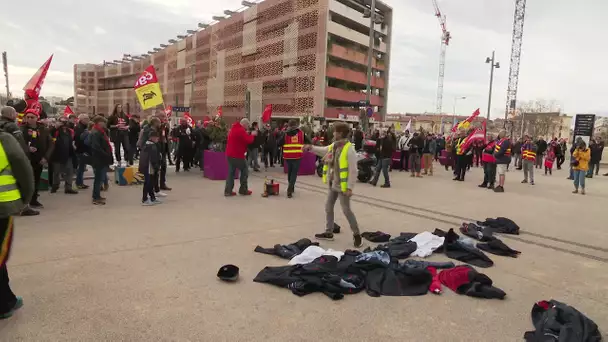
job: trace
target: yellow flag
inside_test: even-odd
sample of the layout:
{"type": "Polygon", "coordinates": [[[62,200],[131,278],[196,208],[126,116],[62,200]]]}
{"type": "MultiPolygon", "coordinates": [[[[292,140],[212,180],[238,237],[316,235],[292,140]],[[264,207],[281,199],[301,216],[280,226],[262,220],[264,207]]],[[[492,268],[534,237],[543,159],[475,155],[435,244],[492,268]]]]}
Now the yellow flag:
{"type": "Polygon", "coordinates": [[[401,124],[400,122],[396,122],[395,125],[395,131],[399,131],[397,132],[401,131],[401,124]]]}
{"type": "Polygon", "coordinates": [[[150,65],[137,80],[134,88],[142,110],[153,108],[164,103],[161,89],[155,71],[154,66],[150,65]]]}

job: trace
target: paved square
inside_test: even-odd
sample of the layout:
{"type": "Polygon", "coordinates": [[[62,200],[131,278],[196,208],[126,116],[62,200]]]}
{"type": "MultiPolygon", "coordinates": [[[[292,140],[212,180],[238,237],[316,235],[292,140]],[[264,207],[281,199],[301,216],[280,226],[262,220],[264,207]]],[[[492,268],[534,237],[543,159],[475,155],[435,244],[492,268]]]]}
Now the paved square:
{"type": "MultiPolygon", "coordinates": [[[[40,200],[47,206],[39,217],[17,219],[13,252],[8,267],[13,290],[25,299],[25,307],[9,320],[0,321],[0,335],[3,341],[362,341],[521,341],[524,331],[531,329],[530,311],[534,301],[553,298],[578,308],[605,330],[608,325],[608,213],[608,177],[587,179],[588,196],[571,195],[572,183],[565,179],[567,171],[557,171],[551,176],[537,175],[536,186],[520,184],[522,172],[509,172],[504,195],[477,188],[482,172],[474,168],[464,183],[451,181],[451,174],[440,168],[432,178],[412,179],[408,174],[392,171],[392,189],[373,188],[363,183],[356,187],[353,207],[363,231],[381,230],[393,234],[455,228],[465,219],[505,216],[514,219],[522,229],[521,236],[504,236],[504,242],[523,253],[518,259],[490,255],[496,265],[484,270],[507,295],[506,300],[479,300],[455,294],[446,288],[441,296],[371,298],[365,292],[333,302],[320,293],[298,298],[285,289],[251,281],[264,266],[286,265],[286,260],[253,252],[254,247],[291,242],[324,230],[325,187],[317,176],[300,177],[294,199],[260,197],[264,172],[250,176],[251,198],[223,198],[223,183],[202,179],[198,173],[169,174],[169,185],[174,188],[162,206],[140,207],[141,187],[112,187],[107,195],[108,206],[92,207],[89,192],[73,196],[44,194],[40,200]],[[219,266],[232,262],[241,268],[240,281],[235,284],[222,283],[214,277],[219,266]]],[[[353,246],[347,223],[337,207],[336,219],[345,230],[333,242],[322,242],[323,247],[343,250],[353,246]]],[[[280,180],[286,177],[277,169],[265,173],[280,180]]],[[[444,255],[433,255],[429,261],[449,260],[444,255]]]]}

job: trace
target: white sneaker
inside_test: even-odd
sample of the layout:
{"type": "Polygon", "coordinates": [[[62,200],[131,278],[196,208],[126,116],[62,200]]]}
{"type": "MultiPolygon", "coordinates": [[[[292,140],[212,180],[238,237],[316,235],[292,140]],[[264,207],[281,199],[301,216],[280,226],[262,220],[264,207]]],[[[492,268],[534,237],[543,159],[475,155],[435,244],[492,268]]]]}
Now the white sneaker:
{"type": "Polygon", "coordinates": [[[154,204],[153,205],[161,204],[163,203],[161,200],[157,199],[156,199],[150,203],[154,204]]]}
{"type": "Polygon", "coordinates": [[[163,192],[157,192],[155,193],[157,197],[167,197],[167,194],[163,192]]]}
{"type": "Polygon", "coordinates": [[[147,200],[143,202],[142,201],[142,206],[151,206],[155,204],[154,202],[153,202],[149,199],[147,200]]]}

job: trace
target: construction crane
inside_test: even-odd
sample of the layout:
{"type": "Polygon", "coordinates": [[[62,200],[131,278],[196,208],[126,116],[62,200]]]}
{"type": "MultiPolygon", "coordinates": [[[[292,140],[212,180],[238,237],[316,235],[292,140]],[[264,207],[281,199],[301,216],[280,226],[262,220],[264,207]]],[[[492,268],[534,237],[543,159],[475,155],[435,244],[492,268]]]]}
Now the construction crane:
{"type": "Polygon", "coordinates": [[[436,103],[436,114],[440,115],[442,111],[443,87],[445,71],[445,64],[446,50],[451,38],[451,35],[446,26],[446,17],[442,14],[438,5],[437,0],[433,0],[433,4],[435,9],[435,16],[438,18],[441,30],[442,30],[441,43],[441,48],[439,64],[439,70],[438,85],[436,103]]]}
{"type": "Polygon", "coordinates": [[[517,96],[520,63],[523,39],[523,34],[526,0],[515,0],[515,8],[513,28],[512,39],[512,44],[509,75],[507,94],[507,99],[505,113],[505,128],[506,126],[506,121],[509,117],[509,113],[512,118],[516,114],[517,96]]]}

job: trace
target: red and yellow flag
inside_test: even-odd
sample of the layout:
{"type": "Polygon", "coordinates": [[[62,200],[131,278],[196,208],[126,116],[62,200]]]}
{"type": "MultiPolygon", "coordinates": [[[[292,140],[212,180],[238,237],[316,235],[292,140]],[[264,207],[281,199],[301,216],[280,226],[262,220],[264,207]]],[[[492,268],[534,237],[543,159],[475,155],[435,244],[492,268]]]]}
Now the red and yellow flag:
{"type": "Polygon", "coordinates": [[[150,64],[140,76],[135,83],[134,87],[136,94],[141,106],[142,110],[153,108],[164,103],[161,89],[156,75],[154,66],[150,64]]]}
{"type": "Polygon", "coordinates": [[[470,125],[476,117],[480,115],[480,111],[478,107],[478,109],[472,113],[473,114],[463,121],[459,123],[452,128],[452,132],[455,132],[460,129],[468,129],[470,125]]]}

